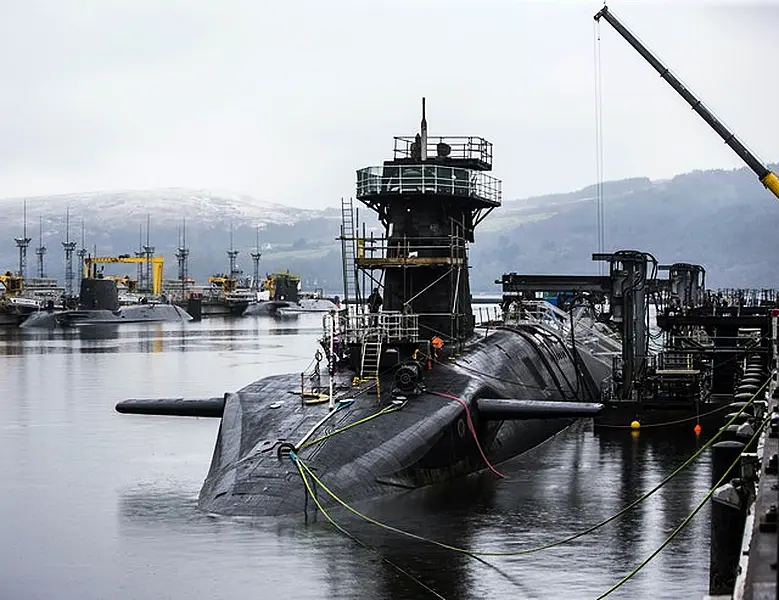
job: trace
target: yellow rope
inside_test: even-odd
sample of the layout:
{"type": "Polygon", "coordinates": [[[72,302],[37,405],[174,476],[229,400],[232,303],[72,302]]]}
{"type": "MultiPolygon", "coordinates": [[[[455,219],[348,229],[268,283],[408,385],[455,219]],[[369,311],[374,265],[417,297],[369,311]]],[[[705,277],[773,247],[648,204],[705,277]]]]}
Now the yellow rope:
{"type": "Polygon", "coordinates": [[[703,507],[737,464],[745,450],[757,439],[765,425],[769,423],[771,419],[770,414],[757,428],[754,434],[748,443],[744,446],[738,456],[729,467],[719,480],[708,492],[700,502],[693,510],[672,532],[657,549],[650,554],[647,558],[618,582],[602,594],[598,596],[596,600],[601,600],[622,586],[634,576],[668,545],[671,541],[692,519],[703,507]]]}
{"type": "Polygon", "coordinates": [[[383,556],[376,550],[367,545],[336,522],[328,513],[321,504],[317,497],[314,493],[306,477],[294,452],[290,452],[290,457],[296,465],[305,485],[307,492],[318,508],[333,527],[354,541],[375,554],[383,561],[436,597],[445,600],[443,596],[401,567],[397,565],[383,556]]]}
{"type": "MultiPolygon", "coordinates": [[[[740,415],[757,397],[770,381],[769,378],[750,399],[717,433],[698,449],[695,453],[651,490],[629,504],[612,516],[584,530],[560,540],[532,548],[514,551],[475,551],[454,546],[400,529],[372,518],[359,511],[345,502],[333,492],[296,456],[295,461],[299,469],[302,467],[315,483],[319,486],[339,504],[360,518],[376,526],[416,540],[423,541],[453,551],[473,556],[517,556],[526,555],[553,548],[568,543],[597,530],[620,517],[654,494],[673,478],[686,468],[721,436],[727,426],[733,423],[740,415]]],[[[381,414],[377,412],[372,418],[381,414]]],[[[356,421],[353,425],[360,423],[356,421]]]]}

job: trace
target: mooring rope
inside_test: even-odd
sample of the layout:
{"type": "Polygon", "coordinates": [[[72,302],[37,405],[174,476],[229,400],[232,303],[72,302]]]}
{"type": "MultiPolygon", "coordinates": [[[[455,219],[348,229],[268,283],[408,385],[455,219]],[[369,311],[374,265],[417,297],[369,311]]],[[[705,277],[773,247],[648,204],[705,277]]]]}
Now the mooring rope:
{"type": "Polygon", "coordinates": [[[364,520],[376,526],[416,540],[426,542],[456,552],[476,557],[485,556],[521,556],[539,552],[566,544],[582,537],[599,529],[630,511],[655,493],[691,464],[722,435],[726,428],[730,425],[747,409],[770,382],[770,377],[752,396],[738,412],[713,436],[690,457],[653,488],[643,495],[632,502],[610,517],[586,529],[562,539],[535,547],[516,551],[477,551],[454,546],[401,529],[377,520],[361,512],[343,500],[321,481],[297,455],[294,460],[299,469],[305,470],[314,482],[322,488],[332,499],[350,512],[364,520]]]}
{"type": "Polygon", "coordinates": [[[361,546],[375,554],[381,560],[418,585],[437,598],[444,600],[446,599],[440,594],[413,575],[398,565],[386,558],[379,552],[352,534],[335,521],[324,508],[313,491],[309,482],[305,474],[301,468],[301,463],[294,452],[290,452],[289,456],[293,462],[297,467],[306,488],[308,494],[325,517],[332,526],[361,546]]]}
{"type": "Polygon", "coordinates": [[[763,422],[757,427],[755,432],[750,441],[745,444],[738,456],[728,468],[725,473],[707,493],[700,502],[690,513],[652,553],[643,561],[604,593],[598,596],[596,600],[602,600],[626,583],[639,572],[668,545],[671,541],[694,517],[705,505],[717,489],[726,479],[730,473],[737,465],[742,455],[759,436],[764,428],[770,421],[773,415],[769,414],[763,422]]]}

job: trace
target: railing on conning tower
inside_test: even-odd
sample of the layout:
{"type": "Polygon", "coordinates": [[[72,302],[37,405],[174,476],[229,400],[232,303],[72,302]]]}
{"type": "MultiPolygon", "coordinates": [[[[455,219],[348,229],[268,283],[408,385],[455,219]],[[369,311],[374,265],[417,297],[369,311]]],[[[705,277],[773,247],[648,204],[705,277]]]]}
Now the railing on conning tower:
{"type": "MultiPolygon", "coordinates": [[[[384,311],[376,313],[363,312],[361,306],[358,310],[347,315],[340,314],[336,334],[345,335],[347,344],[361,344],[367,334],[379,333],[382,343],[387,344],[419,342],[419,315],[411,313],[403,313],[399,311],[384,311]]],[[[326,334],[328,329],[326,325],[326,334]]]]}
{"type": "MultiPolygon", "coordinates": [[[[492,144],[483,138],[475,136],[439,136],[427,138],[427,151],[426,156],[432,159],[436,157],[470,162],[482,169],[489,170],[492,166],[492,144]]],[[[394,141],[394,160],[418,160],[415,136],[395,136],[394,141]]]]}
{"type": "Polygon", "coordinates": [[[362,269],[393,267],[403,267],[445,265],[463,265],[467,262],[468,248],[465,238],[454,234],[449,236],[433,237],[420,237],[398,236],[393,238],[379,237],[363,237],[357,238],[356,243],[357,250],[355,258],[355,264],[362,269]]]}
{"type": "Polygon", "coordinates": [[[464,168],[432,164],[416,164],[414,165],[391,165],[366,167],[357,171],[357,197],[361,199],[373,196],[389,195],[422,194],[445,195],[479,200],[492,207],[501,206],[502,184],[500,180],[481,171],[464,168]]]}

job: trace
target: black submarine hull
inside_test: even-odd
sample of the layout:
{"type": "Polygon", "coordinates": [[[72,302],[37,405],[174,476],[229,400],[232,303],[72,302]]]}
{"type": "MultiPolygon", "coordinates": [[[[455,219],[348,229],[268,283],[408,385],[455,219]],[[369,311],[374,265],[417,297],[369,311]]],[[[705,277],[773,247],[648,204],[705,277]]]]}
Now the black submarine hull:
{"type": "MultiPolygon", "coordinates": [[[[226,396],[220,429],[210,469],[199,496],[199,507],[206,512],[236,516],[272,516],[302,514],[313,507],[297,468],[282,445],[296,446],[296,454],[326,486],[346,501],[357,501],[433,484],[488,468],[482,453],[495,465],[519,455],[560,432],[575,418],[522,418],[495,420],[479,411],[479,399],[508,399],[571,403],[597,400],[598,384],[607,373],[605,364],[572,356],[557,336],[535,326],[518,329],[503,328],[470,343],[461,355],[434,364],[424,372],[424,392],[409,397],[399,409],[392,404],[391,381],[381,378],[378,395],[374,384],[352,387],[340,398],[354,401],[328,415],[328,404],[306,405],[294,392],[299,389],[299,373],[265,378],[226,396]],[[470,415],[478,444],[467,422],[470,415]],[[344,431],[337,430],[368,418],[344,431]],[[388,411],[370,419],[381,410],[388,411]]],[[[318,496],[324,507],[335,502],[322,491],[318,496]]]]}
{"type": "Polygon", "coordinates": [[[32,314],[20,327],[24,328],[84,327],[90,326],[135,323],[189,321],[193,318],[181,308],[170,304],[155,304],[151,303],[125,306],[115,311],[103,309],[84,310],[40,311],[32,314]]]}

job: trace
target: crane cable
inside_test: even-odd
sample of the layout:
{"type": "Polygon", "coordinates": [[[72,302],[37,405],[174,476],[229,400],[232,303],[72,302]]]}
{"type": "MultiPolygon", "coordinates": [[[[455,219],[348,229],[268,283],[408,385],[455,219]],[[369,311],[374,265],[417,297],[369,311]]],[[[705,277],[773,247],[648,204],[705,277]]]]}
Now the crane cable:
{"type": "MultiPolygon", "coordinates": [[[[346,502],[325,485],[300,458],[291,452],[290,456],[295,463],[299,470],[303,471],[336,502],[353,514],[367,522],[376,526],[413,539],[429,543],[451,551],[477,557],[522,556],[553,548],[571,542],[597,530],[627,513],[656,492],[691,464],[722,435],[726,428],[730,425],[751,405],[770,382],[770,377],[752,396],[748,402],[723,425],[721,429],[704,444],[689,458],[649,491],[624,507],[612,516],[590,527],[562,539],[532,548],[514,551],[477,551],[454,546],[407,531],[379,521],[361,512],[346,502]]],[[[310,494],[314,497],[307,480],[303,480],[310,494]]]]}
{"type": "MultiPolygon", "coordinates": [[[[602,118],[602,85],[600,21],[595,21],[593,27],[594,90],[595,94],[595,135],[596,175],[595,197],[596,209],[597,248],[599,253],[603,253],[605,249],[604,189],[603,180],[603,141],[602,118]]],[[[603,275],[605,271],[605,265],[603,261],[598,261],[599,275],[603,275]]]]}
{"type": "Polygon", "coordinates": [[[738,463],[742,456],[750,445],[754,443],[761,434],[763,429],[771,420],[773,413],[770,413],[756,429],[753,435],[741,450],[739,454],[736,458],[730,465],[727,470],[690,513],[652,553],[624,577],[605,592],[598,596],[596,600],[602,600],[625,584],[634,576],[667,546],[672,540],[694,517],[705,505],[715,492],[723,483],[738,463]]]}

